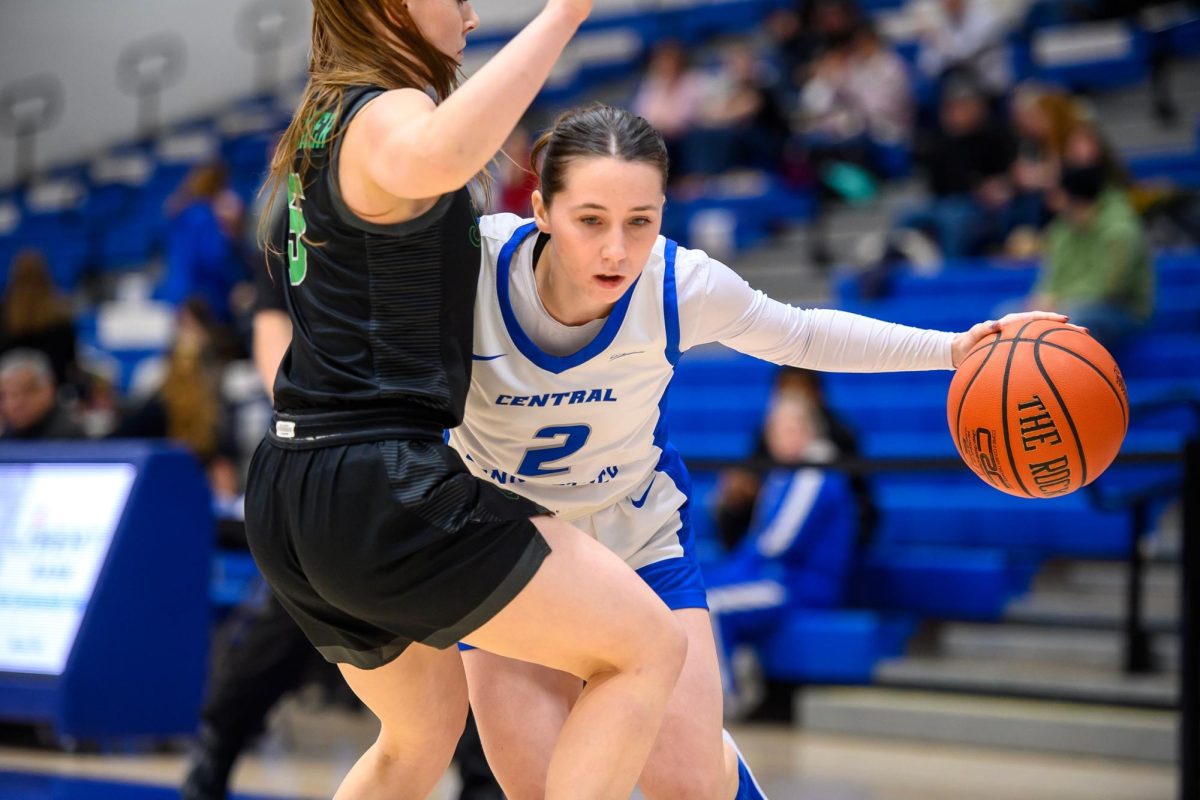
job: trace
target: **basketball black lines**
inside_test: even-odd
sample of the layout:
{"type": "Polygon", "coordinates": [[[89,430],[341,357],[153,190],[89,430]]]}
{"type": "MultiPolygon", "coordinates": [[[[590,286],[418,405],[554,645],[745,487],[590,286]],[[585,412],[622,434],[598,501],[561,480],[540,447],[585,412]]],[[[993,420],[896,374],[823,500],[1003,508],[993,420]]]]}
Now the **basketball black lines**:
{"type": "Polygon", "coordinates": [[[1040,340],[1059,329],[1053,329],[1043,332],[1033,344],[1033,358],[1047,385],[1053,394],[1071,430],[1075,445],[1079,455],[1081,467],[1081,485],[1087,485],[1087,462],[1083,445],[1079,433],[1069,409],[1044,365],[1038,351],[1039,345],[1046,344],[1040,340]]]}
{"type": "Polygon", "coordinates": [[[1005,449],[1012,471],[1013,476],[1023,492],[1030,497],[1034,497],[1025,485],[1017,466],[1012,450],[1011,437],[1008,422],[1008,411],[1009,381],[1012,365],[1017,351],[1016,347],[1021,338],[1021,334],[1034,322],[1030,321],[1021,327],[1014,338],[1010,348],[1002,379],[1001,400],[1001,426],[1003,434],[1005,449]]]}

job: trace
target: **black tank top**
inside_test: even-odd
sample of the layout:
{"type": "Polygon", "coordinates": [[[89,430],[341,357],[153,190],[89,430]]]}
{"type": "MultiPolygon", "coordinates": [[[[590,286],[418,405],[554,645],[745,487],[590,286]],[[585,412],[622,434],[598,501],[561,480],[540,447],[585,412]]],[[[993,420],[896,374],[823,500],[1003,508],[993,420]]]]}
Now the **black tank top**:
{"type": "Polygon", "coordinates": [[[423,216],[399,224],[377,225],[358,218],[348,209],[338,189],[336,168],[343,131],[357,112],[384,90],[362,86],[346,92],[342,113],[318,115],[302,145],[310,151],[311,167],[300,180],[301,153],[289,181],[286,301],[294,333],[274,384],[275,406],[280,415],[297,420],[297,435],[319,421],[322,439],[342,439],[340,431],[359,439],[367,432],[382,435],[438,432],[461,423],[470,379],[474,303],[480,262],[480,236],[468,189],[445,195],[423,216]]]}

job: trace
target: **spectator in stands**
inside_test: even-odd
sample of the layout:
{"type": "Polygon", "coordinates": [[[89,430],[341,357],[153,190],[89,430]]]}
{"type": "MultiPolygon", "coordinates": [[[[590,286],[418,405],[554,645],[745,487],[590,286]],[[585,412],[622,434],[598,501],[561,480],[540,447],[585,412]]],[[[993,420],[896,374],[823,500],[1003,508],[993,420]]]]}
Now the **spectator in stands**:
{"type": "Polygon", "coordinates": [[[829,49],[818,58],[800,99],[801,127],[822,147],[857,148],[872,144],[893,144],[907,142],[911,132],[913,105],[910,82],[905,64],[896,52],[884,42],[873,26],[864,22],[853,32],[846,44],[829,49]]]}
{"type": "MultiPolygon", "coordinates": [[[[817,456],[822,460],[858,455],[857,437],[831,408],[825,398],[819,372],[785,365],[778,371],[772,393],[771,406],[787,397],[797,397],[813,409],[824,441],[828,442],[831,451],[823,445],[808,454],[811,459],[817,456]]],[[[732,551],[738,546],[747,532],[761,486],[761,475],[752,467],[734,467],[723,470],[719,477],[716,500],[713,510],[718,535],[726,551],[732,551]]],[[[874,510],[865,481],[852,479],[864,533],[873,526],[874,510]]],[[[760,434],[752,460],[768,463],[772,458],[767,443],[766,427],[760,434]]]]}
{"type": "Polygon", "coordinates": [[[974,80],[992,97],[1003,97],[1012,86],[1011,57],[1006,39],[1013,27],[1012,20],[1003,15],[995,2],[987,0],[942,0],[936,5],[924,5],[929,11],[919,33],[920,43],[918,66],[929,79],[939,83],[944,77],[964,75],[974,80]]]}
{"type": "Polygon", "coordinates": [[[987,246],[1001,241],[1008,232],[1010,211],[1014,194],[1008,173],[1015,156],[1015,142],[1006,128],[991,119],[987,97],[977,85],[965,78],[945,84],[941,103],[939,129],[921,149],[920,158],[925,173],[927,189],[932,198],[926,206],[903,216],[896,226],[901,229],[918,230],[932,236],[942,259],[956,259],[979,254],[987,246]]]}
{"type": "Polygon", "coordinates": [[[653,49],[641,84],[633,100],[632,110],[644,118],[661,133],[668,150],[668,157],[673,165],[680,165],[680,175],[683,169],[682,156],[684,139],[695,122],[704,98],[705,84],[702,76],[691,69],[683,46],[678,41],[669,40],[658,43],[653,49]]]}
{"type": "Polygon", "coordinates": [[[1010,172],[1014,192],[1010,215],[1011,227],[1005,247],[1006,254],[1016,258],[1028,258],[1037,255],[1041,248],[1041,231],[1052,215],[1047,195],[1057,188],[1063,154],[1068,138],[1075,129],[1088,123],[1091,114],[1079,101],[1060,90],[1027,81],[1014,91],[1010,104],[1010,119],[1017,142],[1017,155],[1010,172]]]}
{"type": "Polygon", "coordinates": [[[220,393],[220,379],[224,365],[217,353],[214,320],[200,300],[188,300],[180,310],[175,342],[169,355],[166,375],[159,390],[134,411],[123,419],[113,436],[117,438],[167,438],[187,447],[205,464],[224,452],[224,405],[220,393]]]}
{"type": "Polygon", "coordinates": [[[1151,257],[1142,223],[1115,177],[1118,168],[1100,133],[1093,127],[1081,126],[1072,133],[1067,143],[1054,204],[1061,210],[1046,232],[1046,247],[1041,271],[1028,307],[1057,308],[1071,317],[1073,323],[1088,328],[1096,339],[1110,348],[1142,328],[1152,313],[1154,298],[1154,278],[1151,257]]]}
{"type": "Polygon", "coordinates": [[[156,293],[157,298],[178,306],[191,297],[201,298],[223,324],[231,319],[230,295],[235,286],[246,278],[244,264],[239,249],[243,210],[241,202],[228,186],[226,170],[222,164],[205,164],[192,170],[177,193],[168,201],[167,210],[169,220],[166,239],[166,274],[156,293]]]}
{"type": "Polygon", "coordinates": [[[83,430],[73,419],[57,399],[57,387],[49,358],[42,352],[26,348],[19,348],[10,351],[0,359],[0,441],[24,441],[86,438],[83,430]]]}
{"type": "MultiPolygon", "coordinates": [[[[857,539],[857,515],[850,487],[844,475],[811,467],[798,469],[781,466],[767,473],[755,508],[750,533],[728,559],[705,568],[710,608],[729,665],[738,647],[766,639],[795,609],[836,607],[843,602],[857,539]]],[[[771,458],[779,465],[828,459],[835,446],[821,433],[816,408],[796,392],[780,396],[769,411],[766,427],[766,445],[771,458]]],[[[727,674],[727,687],[733,682],[727,674]]]]}
{"type": "Polygon", "coordinates": [[[708,77],[703,92],[703,100],[696,113],[694,129],[687,135],[683,149],[681,169],[686,174],[717,175],[733,169],[745,168],[778,171],[789,132],[789,125],[752,49],[743,41],[724,48],[718,70],[708,77]]]}
{"type": "Polygon", "coordinates": [[[76,354],[76,334],[69,305],[55,286],[44,257],[40,251],[29,249],[19,252],[13,261],[0,313],[0,354],[14,349],[29,348],[43,352],[50,361],[56,383],[62,385],[77,379],[76,354]]]}

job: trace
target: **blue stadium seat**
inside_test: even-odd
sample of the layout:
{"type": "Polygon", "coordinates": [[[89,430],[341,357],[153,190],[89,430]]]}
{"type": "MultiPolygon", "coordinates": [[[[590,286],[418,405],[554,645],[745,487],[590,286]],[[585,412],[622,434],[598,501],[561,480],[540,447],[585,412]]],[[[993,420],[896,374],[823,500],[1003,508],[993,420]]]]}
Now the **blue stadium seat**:
{"type": "Polygon", "coordinates": [[[915,622],[910,616],[861,611],[827,610],[804,610],[795,614],[758,648],[764,676],[772,680],[800,683],[809,682],[858,684],[870,682],[875,667],[881,659],[900,656],[915,629],[915,622]]]}
{"type": "Polygon", "coordinates": [[[880,545],[937,545],[996,548],[1045,556],[1124,557],[1129,547],[1129,520],[1126,514],[1099,511],[1093,508],[1086,492],[1079,492],[1049,501],[1013,497],[978,482],[963,485],[882,486],[874,493],[881,517],[875,539],[880,545]]]}
{"type": "Polygon", "coordinates": [[[952,619],[993,620],[1001,617],[1010,600],[1027,590],[1038,563],[1035,559],[1017,557],[1004,550],[991,548],[970,548],[922,545],[899,547],[893,545],[873,548],[863,559],[855,579],[854,602],[865,607],[952,619]]]}

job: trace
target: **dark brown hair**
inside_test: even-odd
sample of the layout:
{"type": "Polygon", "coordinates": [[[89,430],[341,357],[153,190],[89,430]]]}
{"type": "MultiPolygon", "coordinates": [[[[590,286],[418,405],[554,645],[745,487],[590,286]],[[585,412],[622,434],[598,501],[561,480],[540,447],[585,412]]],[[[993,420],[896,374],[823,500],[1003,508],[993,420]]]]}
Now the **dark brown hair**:
{"type": "Polygon", "coordinates": [[[564,188],[566,171],[573,160],[591,157],[612,157],[624,161],[650,164],[659,170],[665,187],[669,171],[669,161],[666,146],[660,134],[643,118],[628,111],[597,103],[585,107],[569,110],[560,115],[549,129],[542,134],[532,148],[530,159],[532,170],[537,175],[544,202],[549,205],[554,195],[564,188]]]}

